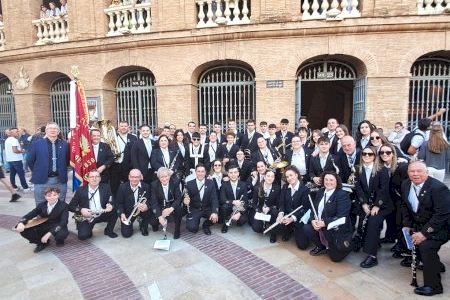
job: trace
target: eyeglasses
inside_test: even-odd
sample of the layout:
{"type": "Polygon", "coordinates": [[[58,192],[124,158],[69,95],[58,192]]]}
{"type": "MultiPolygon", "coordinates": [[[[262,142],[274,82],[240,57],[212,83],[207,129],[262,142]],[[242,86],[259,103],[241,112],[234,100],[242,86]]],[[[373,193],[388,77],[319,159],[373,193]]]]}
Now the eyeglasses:
{"type": "Polygon", "coordinates": [[[379,154],[382,155],[391,155],[392,153],[392,151],[379,151],[379,154]]]}
{"type": "Polygon", "coordinates": [[[200,141],[200,138],[192,138],[193,141],[200,141]]]}
{"type": "Polygon", "coordinates": [[[362,156],[367,156],[371,157],[375,155],[373,152],[362,152],[362,156]]]}
{"type": "Polygon", "coordinates": [[[102,177],[98,175],[94,175],[92,176],[88,176],[88,178],[98,178],[102,177]]]}
{"type": "Polygon", "coordinates": [[[378,140],[382,138],[379,136],[373,136],[375,137],[370,137],[370,140],[376,140],[374,139],[378,140]]]}

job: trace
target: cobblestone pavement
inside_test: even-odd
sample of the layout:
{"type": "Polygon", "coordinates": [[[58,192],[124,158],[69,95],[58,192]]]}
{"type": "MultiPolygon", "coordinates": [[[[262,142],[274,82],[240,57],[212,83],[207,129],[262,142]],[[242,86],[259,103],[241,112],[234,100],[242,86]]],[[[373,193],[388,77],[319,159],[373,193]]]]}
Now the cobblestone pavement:
{"type": "MultiPolygon", "coordinates": [[[[154,241],[163,237],[163,232],[151,232],[146,238],[137,231],[129,240],[121,237],[111,239],[103,235],[104,224],[95,225],[93,238],[83,242],[77,240],[73,220],[69,220],[70,235],[64,247],[59,248],[52,246],[38,254],[33,253],[34,245],[29,244],[11,229],[20,217],[34,207],[32,192],[25,193],[18,203],[9,203],[9,194],[3,188],[0,192],[0,250],[2,258],[0,262],[0,299],[196,299],[328,299],[418,299],[410,285],[410,269],[399,266],[400,261],[392,258],[389,249],[391,245],[385,243],[379,253],[379,266],[367,270],[359,268],[359,264],[364,258],[364,253],[351,253],[342,263],[333,263],[326,257],[311,257],[307,251],[298,250],[293,241],[270,244],[267,237],[253,233],[248,226],[241,228],[231,227],[228,233],[222,234],[219,226],[214,226],[212,236],[206,236],[201,232],[192,234],[182,230],[181,239],[173,241],[170,251],[153,250],[154,241]]],[[[436,299],[448,299],[450,291],[450,281],[447,271],[442,278],[445,294],[432,297],[436,299]]],[[[450,269],[450,246],[448,242],[440,251],[441,260],[450,269]]],[[[422,284],[422,272],[418,271],[419,284],[422,284]]],[[[119,223],[115,231],[120,234],[119,223]]],[[[69,191],[68,199],[72,198],[69,191]]]]}

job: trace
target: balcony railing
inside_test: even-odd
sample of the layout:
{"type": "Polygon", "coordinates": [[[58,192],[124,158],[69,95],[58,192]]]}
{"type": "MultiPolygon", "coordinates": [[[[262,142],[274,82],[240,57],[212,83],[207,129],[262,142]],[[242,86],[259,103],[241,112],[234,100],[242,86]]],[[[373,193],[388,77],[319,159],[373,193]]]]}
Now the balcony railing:
{"type": "Polygon", "coordinates": [[[197,28],[216,27],[220,25],[231,25],[250,24],[250,13],[249,0],[197,0],[198,14],[198,19],[197,28]]]}
{"type": "Polygon", "coordinates": [[[36,45],[43,45],[55,43],[67,42],[68,40],[69,27],[68,24],[68,14],[63,16],[44,18],[32,21],[32,23],[37,29],[37,39],[36,45]]]}
{"type": "Polygon", "coordinates": [[[330,19],[331,20],[341,20],[345,18],[353,18],[362,16],[359,10],[359,2],[361,1],[355,0],[303,0],[302,9],[302,20],[330,19]]]}
{"type": "Polygon", "coordinates": [[[450,12],[450,0],[417,0],[417,4],[418,14],[421,15],[436,14],[440,14],[444,12],[450,12]]]}
{"type": "Polygon", "coordinates": [[[0,51],[4,50],[5,48],[6,41],[4,31],[4,26],[3,22],[0,21],[0,51]]]}
{"type": "Polygon", "coordinates": [[[107,36],[119,36],[129,34],[133,34],[146,33],[150,32],[151,28],[151,2],[147,3],[124,5],[112,5],[108,8],[104,9],[104,11],[107,15],[109,19],[108,25],[109,29],[107,36]]]}

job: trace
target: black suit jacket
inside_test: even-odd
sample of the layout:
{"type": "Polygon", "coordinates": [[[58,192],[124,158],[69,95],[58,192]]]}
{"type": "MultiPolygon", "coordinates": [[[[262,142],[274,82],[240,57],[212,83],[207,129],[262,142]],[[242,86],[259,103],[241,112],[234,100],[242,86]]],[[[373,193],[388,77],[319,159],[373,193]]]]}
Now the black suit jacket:
{"type": "MultiPolygon", "coordinates": [[[[321,217],[327,227],[329,223],[330,223],[342,217],[346,218],[345,224],[339,226],[339,233],[344,234],[352,231],[352,227],[350,218],[351,202],[348,193],[340,189],[336,189],[330,197],[325,202],[321,217]]],[[[318,213],[318,207],[326,189],[322,189],[317,192],[315,200],[313,204],[317,213],[318,213]]],[[[310,217],[314,218],[313,212],[310,217]]]]}
{"type": "Polygon", "coordinates": [[[221,144],[218,148],[216,155],[216,158],[223,160],[224,158],[235,159],[236,159],[236,154],[239,150],[240,149],[238,145],[234,144],[232,146],[229,152],[226,146],[228,144],[221,144]]]}
{"type": "Polygon", "coordinates": [[[308,198],[309,190],[307,187],[300,185],[298,190],[291,197],[291,188],[286,184],[283,188],[281,194],[279,207],[281,213],[282,211],[286,215],[290,213],[301,205],[303,205],[303,207],[293,214],[297,219],[297,223],[307,210],[309,206],[309,202],[308,198]]]}
{"type": "Polygon", "coordinates": [[[179,182],[176,178],[172,177],[169,182],[168,193],[168,199],[165,199],[163,188],[161,182],[158,180],[153,181],[151,185],[151,206],[154,214],[157,217],[161,216],[163,209],[170,207],[176,208],[181,206],[182,196],[179,182]]]}
{"type": "Polygon", "coordinates": [[[37,205],[38,206],[21,218],[19,222],[20,222],[26,225],[28,221],[38,216],[49,219],[45,222],[52,225],[52,229],[49,231],[54,235],[63,228],[67,228],[69,214],[68,213],[68,205],[64,202],[58,199],[58,201],[52,210],[50,214],[47,213],[47,201],[42,202],[37,205]]]}
{"type": "Polygon", "coordinates": [[[273,184],[270,192],[267,198],[265,197],[264,190],[260,191],[261,184],[259,185],[254,187],[253,194],[253,206],[258,212],[262,212],[262,207],[263,209],[264,204],[272,210],[278,208],[280,201],[281,190],[279,186],[275,184],[273,184]]]}
{"type": "MultiPolygon", "coordinates": [[[[69,204],[68,208],[71,212],[79,214],[82,208],[90,209],[89,202],[89,189],[88,185],[78,188],[69,204]]],[[[109,184],[100,183],[97,192],[100,196],[100,200],[102,209],[105,209],[107,203],[110,203],[111,192],[109,184]]]]}
{"type": "MultiPolygon", "coordinates": [[[[264,155],[262,153],[259,148],[256,151],[252,152],[251,157],[251,161],[255,167],[258,161],[262,161],[266,162],[264,155]]],[[[267,148],[270,152],[272,156],[274,161],[278,158],[278,155],[276,151],[272,148],[267,147],[267,148]]]]}
{"type": "MultiPolygon", "coordinates": [[[[115,207],[117,208],[117,212],[119,216],[124,213],[128,218],[134,207],[135,201],[134,194],[129,182],[125,182],[120,185],[116,197],[115,202],[115,207]]],[[[138,196],[138,200],[142,195],[147,199],[146,203],[150,210],[150,204],[149,200],[151,196],[150,190],[150,186],[141,180],[140,185],[137,192],[138,196]]]]}
{"type": "MultiPolygon", "coordinates": [[[[348,162],[347,155],[343,152],[342,148],[336,156],[336,162],[335,162],[338,167],[340,171],[339,175],[341,178],[343,183],[346,183],[351,173],[351,169],[348,162]]],[[[359,165],[360,160],[361,152],[359,149],[355,149],[356,153],[354,165],[355,167],[359,165]]]]}
{"type": "Polygon", "coordinates": [[[267,146],[274,149],[282,143],[282,139],[276,135],[275,136],[275,137],[273,141],[271,143],[270,138],[266,138],[267,146]]]}
{"type": "Polygon", "coordinates": [[[319,155],[315,156],[316,157],[311,157],[309,167],[309,176],[312,180],[313,177],[320,177],[323,172],[326,171],[336,171],[336,170],[333,164],[333,160],[334,160],[336,165],[336,162],[335,157],[330,153],[327,158],[324,168],[321,167],[319,155]]]}
{"type": "MultiPolygon", "coordinates": [[[[303,181],[309,181],[309,169],[311,157],[311,150],[305,146],[303,146],[303,148],[305,155],[305,159],[306,173],[303,178],[303,181]]],[[[293,164],[292,163],[293,150],[292,149],[288,149],[285,156],[285,160],[288,161],[289,165],[293,164]]],[[[319,165],[320,167],[320,163],[319,161],[319,165]]]]}
{"type": "Polygon", "coordinates": [[[114,156],[109,145],[105,143],[101,142],[99,144],[98,154],[96,162],[96,167],[98,168],[104,165],[106,168],[101,174],[101,182],[103,183],[107,183],[109,178],[109,174],[108,169],[114,162],[114,156]]]}
{"type": "Polygon", "coordinates": [[[240,178],[241,181],[247,181],[252,171],[253,165],[250,161],[246,160],[244,160],[241,167],[240,168],[237,160],[233,160],[233,164],[234,164],[239,167],[240,178]]]}
{"type": "MultiPolygon", "coordinates": [[[[338,153],[337,149],[337,145],[338,139],[336,135],[334,135],[334,137],[332,141],[330,143],[330,153],[336,155],[338,153]]],[[[324,135],[329,138],[329,136],[328,132],[324,135]]]]}
{"type": "MultiPolygon", "coordinates": [[[[121,169],[126,172],[132,168],[131,156],[131,152],[132,146],[138,139],[136,135],[131,134],[127,134],[126,139],[127,140],[122,140],[126,145],[123,152],[123,160],[121,164],[121,169]]],[[[116,134],[118,139],[122,139],[120,135],[116,134]]]]}
{"type": "Polygon", "coordinates": [[[252,153],[258,150],[257,141],[258,138],[263,136],[260,133],[255,131],[251,140],[249,140],[249,137],[247,132],[244,132],[246,133],[242,135],[240,143],[240,148],[243,149],[249,149],[251,152],[252,153]]]}
{"type": "Polygon", "coordinates": [[[174,166],[172,170],[175,172],[179,170],[182,163],[182,157],[181,153],[177,154],[178,151],[174,151],[170,149],[169,150],[169,162],[167,165],[164,163],[164,159],[162,151],[160,148],[154,148],[152,151],[151,157],[150,159],[153,172],[157,172],[159,168],[164,167],[170,168],[173,163],[175,165],[174,166]]]}
{"type": "Polygon", "coordinates": [[[408,199],[411,185],[411,181],[409,179],[404,181],[402,185],[402,197],[401,208],[404,226],[412,228],[416,231],[420,231],[428,239],[432,239],[445,241],[449,240],[450,197],[450,192],[447,186],[439,181],[429,176],[421,188],[418,198],[419,202],[418,209],[416,213],[413,212],[411,205],[408,199]]]}
{"type": "Polygon", "coordinates": [[[196,179],[189,181],[186,184],[187,192],[190,198],[190,209],[198,209],[209,212],[218,214],[219,202],[217,196],[217,192],[214,183],[209,179],[205,179],[205,184],[203,187],[204,190],[203,199],[200,198],[200,194],[199,190],[197,186],[196,179]]]}
{"type": "Polygon", "coordinates": [[[230,181],[227,181],[222,184],[220,191],[220,205],[232,205],[233,200],[240,200],[244,202],[244,207],[247,208],[248,204],[247,189],[247,185],[242,181],[238,181],[238,183],[236,189],[236,199],[234,196],[232,188],[231,183],[230,181]]]}
{"type": "Polygon", "coordinates": [[[392,203],[391,198],[389,195],[389,174],[385,171],[381,170],[375,174],[372,173],[369,180],[369,186],[367,183],[367,178],[364,166],[360,166],[356,172],[355,191],[356,195],[358,199],[361,204],[372,204],[378,207],[383,210],[387,210],[392,211],[394,207],[392,203]]]}
{"type": "MultiPolygon", "coordinates": [[[[189,176],[190,169],[195,169],[195,159],[193,156],[191,159],[191,145],[188,145],[186,154],[185,165],[185,174],[189,176]]],[[[203,153],[203,157],[198,157],[198,163],[201,163],[205,166],[207,173],[210,167],[210,161],[208,152],[206,150],[205,145],[200,145],[200,148],[199,153],[203,153]]]]}
{"type": "MultiPolygon", "coordinates": [[[[285,137],[285,144],[287,145],[291,143],[292,139],[294,136],[293,132],[287,131],[285,137]]],[[[281,130],[276,132],[276,136],[280,139],[280,144],[282,140],[282,134],[281,130]]],[[[286,148],[290,148],[290,146],[289,146],[286,148]]]]}
{"type": "MultiPolygon", "coordinates": [[[[205,144],[205,152],[208,153],[209,160],[210,162],[213,161],[213,158],[210,156],[209,152],[211,145],[212,144],[209,143],[205,144]]],[[[220,145],[220,144],[216,142],[216,145],[215,152],[214,152],[214,148],[212,148],[214,153],[215,154],[215,158],[214,159],[218,159],[218,152],[220,145]]]]}
{"type": "Polygon", "coordinates": [[[217,138],[217,143],[220,144],[225,143],[227,142],[226,137],[224,134],[220,133],[221,134],[216,134],[217,138]]]}
{"type": "MultiPolygon", "coordinates": [[[[144,176],[150,172],[148,171],[152,171],[148,168],[148,166],[151,161],[151,153],[149,157],[149,155],[146,148],[143,140],[142,139],[138,139],[132,146],[131,150],[131,154],[132,168],[137,169],[139,169],[143,175],[144,176]]],[[[155,146],[152,140],[152,153],[155,148],[155,146]]]]}

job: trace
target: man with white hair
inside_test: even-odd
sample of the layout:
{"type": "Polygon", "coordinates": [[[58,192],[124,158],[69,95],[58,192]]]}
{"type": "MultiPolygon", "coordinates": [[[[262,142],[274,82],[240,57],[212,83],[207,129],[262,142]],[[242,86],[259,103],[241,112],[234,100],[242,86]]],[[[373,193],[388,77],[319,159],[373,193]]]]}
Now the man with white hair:
{"type": "MultiPolygon", "coordinates": [[[[450,192],[447,186],[436,179],[428,176],[427,167],[425,163],[421,161],[413,161],[408,167],[408,175],[409,179],[404,181],[401,188],[402,194],[401,208],[403,224],[410,231],[412,239],[418,253],[418,256],[423,263],[423,268],[424,286],[415,288],[414,292],[419,295],[430,296],[443,293],[440,272],[445,272],[445,267],[440,261],[438,253],[442,245],[448,241],[450,235],[449,228],[450,206],[450,192]]],[[[402,260],[402,266],[410,266],[410,264],[402,260]]]]}
{"type": "Polygon", "coordinates": [[[31,181],[34,185],[34,193],[36,205],[45,201],[44,192],[48,187],[57,187],[60,191],[60,200],[65,201],[68,177],[67,174],[67,169],[69,162],[69,149],[67,141],[57,138],[61,128],[54,121],[46,124],[45,131],[46,134],[44,138],[36,140],[32,144],[27,158],[27,162],[32,173],[31,181]]]}

